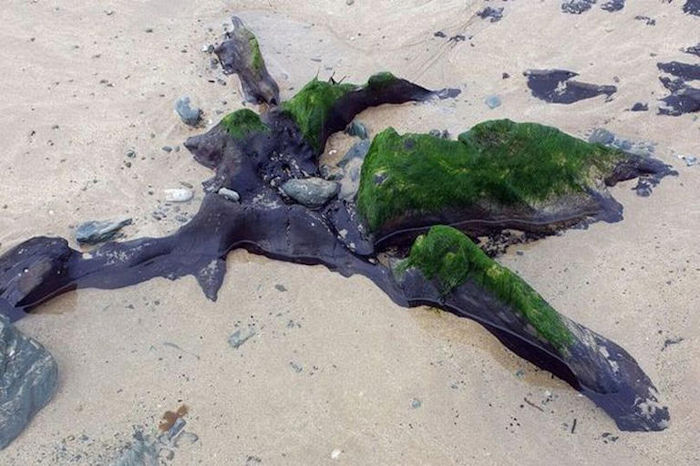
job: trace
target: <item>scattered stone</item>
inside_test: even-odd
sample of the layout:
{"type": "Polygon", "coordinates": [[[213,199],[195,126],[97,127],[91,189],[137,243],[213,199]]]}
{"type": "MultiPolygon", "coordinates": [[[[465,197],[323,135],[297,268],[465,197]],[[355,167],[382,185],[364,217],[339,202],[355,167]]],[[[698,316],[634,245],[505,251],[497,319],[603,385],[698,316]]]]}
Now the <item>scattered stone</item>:
{"type": "Polygon", "coordinates": [[[354,4],[354,0],[346,0],[346,5],[350,6],[354,4]]]}
{"type": "Polygon", "coordinates": [[[342,168],[346,167],[350,162],[354,160],[358,160],[363,161],[368,152],[369,148],[371,144],[369,140],[362,140],[353,145],[348,151],[343,158],[339,161],[337,165],[342,168]]]}
{"type": "Polygon", "coordinates": [[[187,422],[181,417],[177,417],[174,423],[168,430],[165,434],[168,440],[173,440],[184,428],[187,422]]]}
{"type": "Polygon", "coordinates": [[[130,149],[126,152],[126,156],[129,158],[134,158],[136,157],[136,153],[134,149],[130,149]]]}
{"type": "Polygon", "coordinates": [[[589,143],[599,143],[605,145],[612,145],[615,139],[615,135],[611,132],[603,128],[595,128],[591,134],[588,138],[589,143]]]}
{"type": "Polygon", "coordinates": [[[562,2],[561,7],[562,12],[572,14],[580,14],[589,10],[596,2],[596,0],[566,0],[562,2]]]}
{"type": "Polygon", "coordinates": [[[419,408],[423,405],[422,404],[421,400],[417,399],[414,398],[411,402],[411,407],[415,409],[419,408]]]}
{"type": "Polygon", "coordinates": [[[502,79],[506,79],[510,78],[510,74],[506,72],[503,72],[502,75],[502,79]]]}
{"type": "Polygon", "coordinates": [[[674,338],[668,338],[666,339],[662,348],[661,351],[663,351],[669,346],[682,342],[685,339],[682,337],[678,337],[674,338]]]}
{"type": "Polygon", "coordinates": [[[640,102],[637,102],[632,106],[630,110],[634,112],[644,111],[648,111],[648,104],[640,102]]]}
{"type": "Polygon", "coordinates": [[[154,29],[152,28],[146,28],[145,31],[147,33],[153,33],[154,31],[154,29]]]}
{"type": "Polygon", "coordinates": [[[132,443],[113,464],[115,466],[159,466],[159,462],[158,458],[159,452],[155,442],[142,439],[135,439],[132,443]]]}
{"type": "Polygon", "coordinates": [[[634,19],[640,21],[644,21],[647,26],[652,26],[656,25],[656,20],[647,16],[639,15],[638,15],[634,17],[634,19]]]}
{"type": "Polygon", "coordinates": [[[282,292],[286,292],[287,290],[287,289],[284,285],[280,284],[276,284],[275,287],[278,291],[282,292]]]}
{"type": "Polygon", "coordinates": [[[162,149],[164,152],[169,153],[173,151],[173,148],[169,146],[163,146],[162,149]]]}
{"type": "Polygon", "coordinates": [[[697,157],[689,155],[680,155],[679,158],[685,161],[687,166],[690,167],[695,165],[699,162],[698,161],[697,157]]]}
{"type": "Polygon", "coordinates": [[[602,9],[609,12],[614,12],[619,11],[623,9],[625,5],[625,0],[609,0],[609,1],[601,5],[601,9],[602,9]]]}
{"type": "Polygon", "coordinates": [[[442,130],[436,129],[432,129],[429,131],[429,135],[440,138],[445,139],[449,139],[450,135],[449,131],[445,129],[441,131],[442,130]]]}
{"type": "Polygon", "coordinates": [[[257,334],[254,328],[248,327],[250,328],[236,330],[228,339],[228,343],[235,349],[237,349],[254,336],[257,334]]]}
{"type": "Polygon", "coordinates": [[[503,7],[499,7],[495,8],[489,6],[476,13],[480,18],[485,19],[490,18],[490,22],[497,22],[502,19],[502,13],[504,9],[503,7]]]}
{"type": "Polygon", "coordinates": [[[339,449],[334,449],[331,453],[331,459],[336,459],[340,456],[341,452],[341,450],[339,449]]]}
{"type": "Polygon", "coordinates": [[[123,218],[123,219],[108,221],[90,221],[80,224],[76,230],[76,240],[81,244],[87,244],[94,245],[112,239],[120,229],[132,223],[132,218],[123,218]]]}
{"type": "Polygon", "coordinates": [[[164,190],[166,202],[178,202],[178,203],[190,201],[193,198],[194,194],[192,190],[184,188],[171,188],[164,190]]]}
{"type": "Polygon", "coordinates": [[[189,432],[184,432],[176,438],[174,443],[176,447],[191,445],[197,442],[199,438],[196,434],[189,432]]]}
{"type": "Polygon", "coordinates": [[[351,136],[359,137],[364,140],[368,138],[368,132],[364,124],[355,120],[353,120],[348,126],[345,130],[345,133],[351,136]]]}
{"type": "Polygon", "coordinates": [[[226,199],[233,202],[239,202],[240,200],[240,195],[235,191],[225,187],[223,187],[218,190],[218,194],[225,198],[226,199]]]}
{"type": "Polygon", "coordinates": [[[434,37],[442,38],[446,38],[446,34],[445,33],[441,31],[438,31],[434,33],[434,37]]]}
{"type": "Polygon", "coordinates": [[[197,107],[191,107],[190,99],[188,96],[184,96],[176,101],[175,106],[175,110],[181,119],[184,123],[190,126],[197,126],[201,119],[202,110],[197,107]]]}
{"type": "Polygon", "coordinates": [[[289,364],[290,366],[295,372],[300,373],[303,371],[303,367],[300,365],[294,362],[290,362],[289,364]]]}
{"type": "Polygon", "coordinates": [[[696,44],[698,45],[688,47],[682,50],[684,51],[684,52],[689,54],[693,54],[699,57],[700,57],[700,43],[696,44]]]}
{"type": "Polygon", "coordinates": [[[634,141],[620,137],[609,131],[603,128],[595,128],[588,137],[588,141],[592,143],[598,143],[619,149],[632,154],[644,157],[652,157],[655,152],[655,143],[648,141],[634,141]]]}
{"type": "Polygon", "coordinates": [[[303,205],[314,208],[323,206],[332,198],[338,194],[340,187],[337,182],[325,180],[321,178],[312,177],[304,179],[291,179],[284,183],[281,188],[286,195],[303,205]]]}
{"type": "Polygon", "coordinates": [[[491,109],[497,108],[497,107],[501,106],[502,103],[500,97],[497,95],[490,95],[492,96],[488,96],[485,100],[485,104],[491,109]]]}
{"type": "Polygon", "coordinates": [[[10,323],[8,318],[0,312],[0,449],[4,448],[21,433],[37,412],[49,402],[55,391],[57,384],[58,367],[53,357],[40,343],[25,336],[10,323]]]}

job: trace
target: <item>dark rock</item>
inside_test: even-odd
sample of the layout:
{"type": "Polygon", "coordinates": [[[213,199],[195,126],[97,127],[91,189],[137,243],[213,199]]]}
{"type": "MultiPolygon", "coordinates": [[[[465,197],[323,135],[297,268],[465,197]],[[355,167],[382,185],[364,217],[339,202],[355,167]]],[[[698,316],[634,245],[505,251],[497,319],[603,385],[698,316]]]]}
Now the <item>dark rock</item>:
{"type": "Polygon", "coordinates": [[[608,99],[618,90],[614,85],[598,85],[580,82],[571,79],[579,74],[566,70],[552,69],[550,70],[528,70],[523,73],[528,79],[527,85],[530,89],[533,96],[550,103],[570,104],[582,100],[602,95],[606,95],[608,99]]]}
{"type": "Polygon", "coordinates": [[[366,127],[363,123],[353,120],[348,126],[345,131],[345,133],[351,136],[359,137],[361,139],[368,139],[368,132],[366,127]]]}
{"type": "Polygon", "coordinates": [[[286,195],[303,205],[314,208],[322,206],[338,194],[340,188],[338,183],[320,178],[308,178],[304,179],[291,179],[284,183],[281,188],[286,195]]]}
{"type": "Polygon", "coordinates": [[[92,245],[107,241],[113,238],[120,229],[132,223],[132,218],[127,218],[125,219],[110,221],[90,221],[80,224],[76,230],[76,240],[82,244],[90,244],[92,245]]]}
{"type": "Polygon", "coordinates": [[[656,25],[656,20],[647,16],[639,15],[638,15],[633,19],[641,21],[644,21],[647,26],[652,26],[656,25]]]}
{"type": "Polygon", "coordinates": [[[648,111],[648,104],[640,102],[637,102],[632,106],[630,110],[634,112],[644,111],[648,111]]]}
{"type": "Polygon", "coordinates": [[[686,81],[689,80],[700,80],[700,65],[690,64],[674,61],[666,63],[657,63],[657,67],[664,72],[682,79],[686,81]]]}
{"type": "Polygon", "coordinates": [[[686,0],[686,2],[683,7],[683,12],[697,16],[700,16],[700,0],[686,0]]]}
{"type": "Polygon", "coordinates": [[[483,19],[487,19],[490,18],[490,22],[496,22],[502,19],[504,7],[498,7],[494,8],[489,6],[475,14],[483,19]]]}
{"type": "Polygon", "coordinates": [[[438,31],[434,33],[434,37],[444,38],[447,37],[445,33],[441,31],[438,31]]]}
{"type": "Polygon", "coordinates": [[[623,9],[625,5],[625,0],[610,0],[600,6],[604,11],[613,12],[619,11],[623,9]]]}
{"type": "Polygon", "coordinates": [[[693,54],[699,57],[700,57],[700,43],[696,44],[698,45],[688,47],[684,49],[684,52],[689,54],[693,54]]]}
{"type": "Polygon", "coordinates": [[[36,413],[50,401],[56,389],[58,370],[56,362],[50,353],[39,343],[25,336],[10,323],[8,318],[0,313],[0,449],[4,448],[15,438],[20,434],[36,413]]]}
{"type": "Polygon", "coordinates": [[[672,93],[661,99],[662,104],[659,108],[659,114],[674,116],[678,116],[687,113],[692,113],[700,111],[700,88],[691,87],[687,82],[700,79],[700,65],[695,65],[674,61],[666,63],[658,63],[657,66],[662,72],[671,76],[661,76],[660,80],[666,89],[672,93]]]}
{"type": "Polygon", "coordinates": [[[596,2],[596,0],[564,0],[561,5],[561,9],[564,13],[575,14],[580,14],[589,10],[596,2]]]}
{"type": "Polygon", "coordinates": [[[191,107],[190,98],[187,96],[183,96],[176,101],[175,106],[175,110],[183,122],[188,125],[193,127],[198,125],[201,119],[201,115],[202,111],[197,107],[191,107]]]}

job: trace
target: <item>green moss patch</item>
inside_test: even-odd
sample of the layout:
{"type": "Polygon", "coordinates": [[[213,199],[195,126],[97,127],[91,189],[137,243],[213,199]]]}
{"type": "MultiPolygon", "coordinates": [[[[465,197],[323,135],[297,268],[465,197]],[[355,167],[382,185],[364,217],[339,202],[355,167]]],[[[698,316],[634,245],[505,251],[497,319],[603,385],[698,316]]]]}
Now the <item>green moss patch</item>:
{"type": "MultiPolygon", "coordinates": [[[[332,108],[337,102],[349,92],[362,88],[356,84],[320,81],[315,78],[307,84],[290,100],[282,103],[282,109],[290,115],[298,125],[308,142],[317,150],[321,150],[321,138],[325,124],[332,108]]],[[[394,75],[388,72],[381,72],[370,77],[365,87],[369,89],[378,89],[398,80],[394,75]]]]}
{"type": "Polygon", "coordinates": [[[513,206],[532,205],[563,195],[583,192],[592,187],[614,168],[617,161],[624,157],[623,152],[596,144],[591,144],[566,134],[555,128],[533,123],[518,123],[508,120],[494,120],[479,124],[459,136],[458,141],[451,141],[424,134],[411,134],[399,135],[392,127],[375,136],[363,166],[357,201],[359,210],[367,220],[371,229],[375,231],[387,222],[409,211],[419,213],[436,213],[447,207],[466,207],[482,202],[513,206]]]}
{"type": "Polygon", "coordinates": [[[573,342],[573,336],[556,311],[533,289],[517,275],[488,257],[482,250],[465,235],[452,227],[444,226],[433,226],[426,235],[418,236],[411,249],[409,257],[401,266],[405,268],[417,267],[427,279],[436,279],[443,293],[447,293],[470,278],[491,292],[505,303],[511,306],[533,326],[539,336],[561,351],[573,342]]]}
{"type": "Polygon", "coordinates": [[[321,81],[315,78],[307,84],[290,100],[282,103],[282,109],[289,114],[299,127],[305,137],[315,150],[320,150],[322,130],[332,107],[339,99],[358,87],[347,83],[336,83],[321,81]]]}
{"type": "Polygon", "coordinates": [[[263,69],[264,65],[264,61],[262,55],[260,51],[259,44],[256,37],[250,32],[248,39],[251,51],[251,67],[255,70],[259,72],[263,69]]]}
{"type": "Polygon", "coordinates": [[[241,139],[252,133],[264,131],[268,130],[267,126],[262,122],[257,114],[251,110],[247,109],[243,109],[230,113],[221,120],[221,125],[223,125],[231,136],[236,139],[241,139]]]}

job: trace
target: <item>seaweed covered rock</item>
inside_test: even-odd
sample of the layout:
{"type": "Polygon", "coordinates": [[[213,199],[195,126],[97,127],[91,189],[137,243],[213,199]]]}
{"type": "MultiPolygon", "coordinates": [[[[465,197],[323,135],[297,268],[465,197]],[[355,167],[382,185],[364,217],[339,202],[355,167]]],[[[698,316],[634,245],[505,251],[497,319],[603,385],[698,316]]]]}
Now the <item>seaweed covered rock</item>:
{"type": "Polygon", "coordinates": [[[366,218],[370,229],[382,235],[408,228],[439,224],[461,223],[460,228],[477,234],[505,228],[516,228],[526,231],[549,232],[558,227],[578,222],[588,217],[613,221],[621,218],[621,206],[610,197],[604,187],[620,180],[646,174],[661,176],[669,172],[669,167],[657,161],[628,154],[616,149],[589,143],[566,134],[554,128],[534,123],[518,123],[508,120],[495,120],[482,123],[459,135],[458,142],[423,134],[399,134],[390,128],[377,135],[364,162],[357,200],[358,210],[366,218]]]}

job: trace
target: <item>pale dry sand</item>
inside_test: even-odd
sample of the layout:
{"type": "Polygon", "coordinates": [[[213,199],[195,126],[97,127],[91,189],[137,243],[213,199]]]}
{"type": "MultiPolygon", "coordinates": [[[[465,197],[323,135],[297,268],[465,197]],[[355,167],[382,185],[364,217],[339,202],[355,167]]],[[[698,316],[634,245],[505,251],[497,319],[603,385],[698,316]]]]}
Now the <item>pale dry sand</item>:
{"type": "MultiPolygon", "coordinates": [[[[425,309],[401,310],[364,278],[345,279],[320,267],[294,266],[238,252],[228,258],[228,273],[217,303],[207,302],[191,277],[173,283],[161,279],[118,291],[86,290],[62,296],[18,323],[20,330],[44,343],[61,367],[58,394],[16,441],[0,453],[1,464],[99,464],[128,442],[134,425],[153,430],[165,410],[188,404],[187,429],[200,436],[196,444],[176,449],[173,464],[281,464],[690,464],[700,462],[700,327],[698,282],[700,278],[700,167],[686,168],[674,154],[700,154],[700,123],[691,115],[675,118],[654,115],[654,98],[663,95],[655,62],[697,59],[678,50],[697,42],[698,19],[680,13],[680,5],[651,0],[629,2],[622,12],[611,14],[596,8],[581,16],[561,15],[557,1],[497,3],[506,8],[503,21],[490,23],[473,16],[485,3],[457,1],[377,1],[239,2],[170,0],[90,2],[66,0],[9,2],[0,9],[0,119],[5,147],[0,158],[0,247],[2,251],[33,235],[73,236],[70,226],[84,220],[134,216],[128,237],[165,234],[179,225],[172,217],[157,222],[150,215],[163,201],[163,190],[185,181],[197,187],[197,197],[182,210],[193,214],[202,196],[199,182],[210,175],[183,151],[166,154],[160,146],[175,146],[196,132],[185,127],[171,109],[176,98],[188,93],[206,111],[211,123],[242,104],[235,77],[225,86],[207,82],[221,73],[209,69],[209,56],[199,50],[220,34],[222,23],[236,11],[257,34],[270,70],[286,98],[316,74],[362,82],[373,72],[386,69],[430,87],[459,86],[464,92],[454,101],[371,109],[360,116],[374,133],[391,124],[401,132],[446,128],[455,134],[484,119],[506,117],[552,124],[579,136],[600,125],[626,137],[658,142],[658,157],[677,166],[681,176],[665,180],[649,199],[635,196],[626,182],[612,191],[625,207],[624,222],[596,225],[514,249],[498,260],[520,273],[560,311],[624,346],[652,378],[672,413],[671,427],[660,433],[621,433],[607,416],[576,391],[505,350],[492,336],[470,321],[425,309]],[[581,79],[605,85],[619,77],[619,91],[608,104],[602,97],[567,106],[546,104],[529,96],[522,73],[527,68],[561,67],[581,72],[581,79]],[[226,343],[230,333],[253,323],[259,333],[236,351],[226,343]],[[438,30],[475,36],[454,46],[432,36],[438,30]],[[624,111],[639,100],[651,103],[650,112],[631,113],[624,111]],[[492,111],[482,101],[497,92],[504,104],[492,111]],[[655,28],[633,19],[637,14],[657,18],[655,28]],[[662,351],[666,338],[684,338],[662,351]],[[132,161],[124,155],[132,146],[138,154],[132,161]]],[[[344,152],[351,140],[336,135],[326,150],[344,152]]]]}

